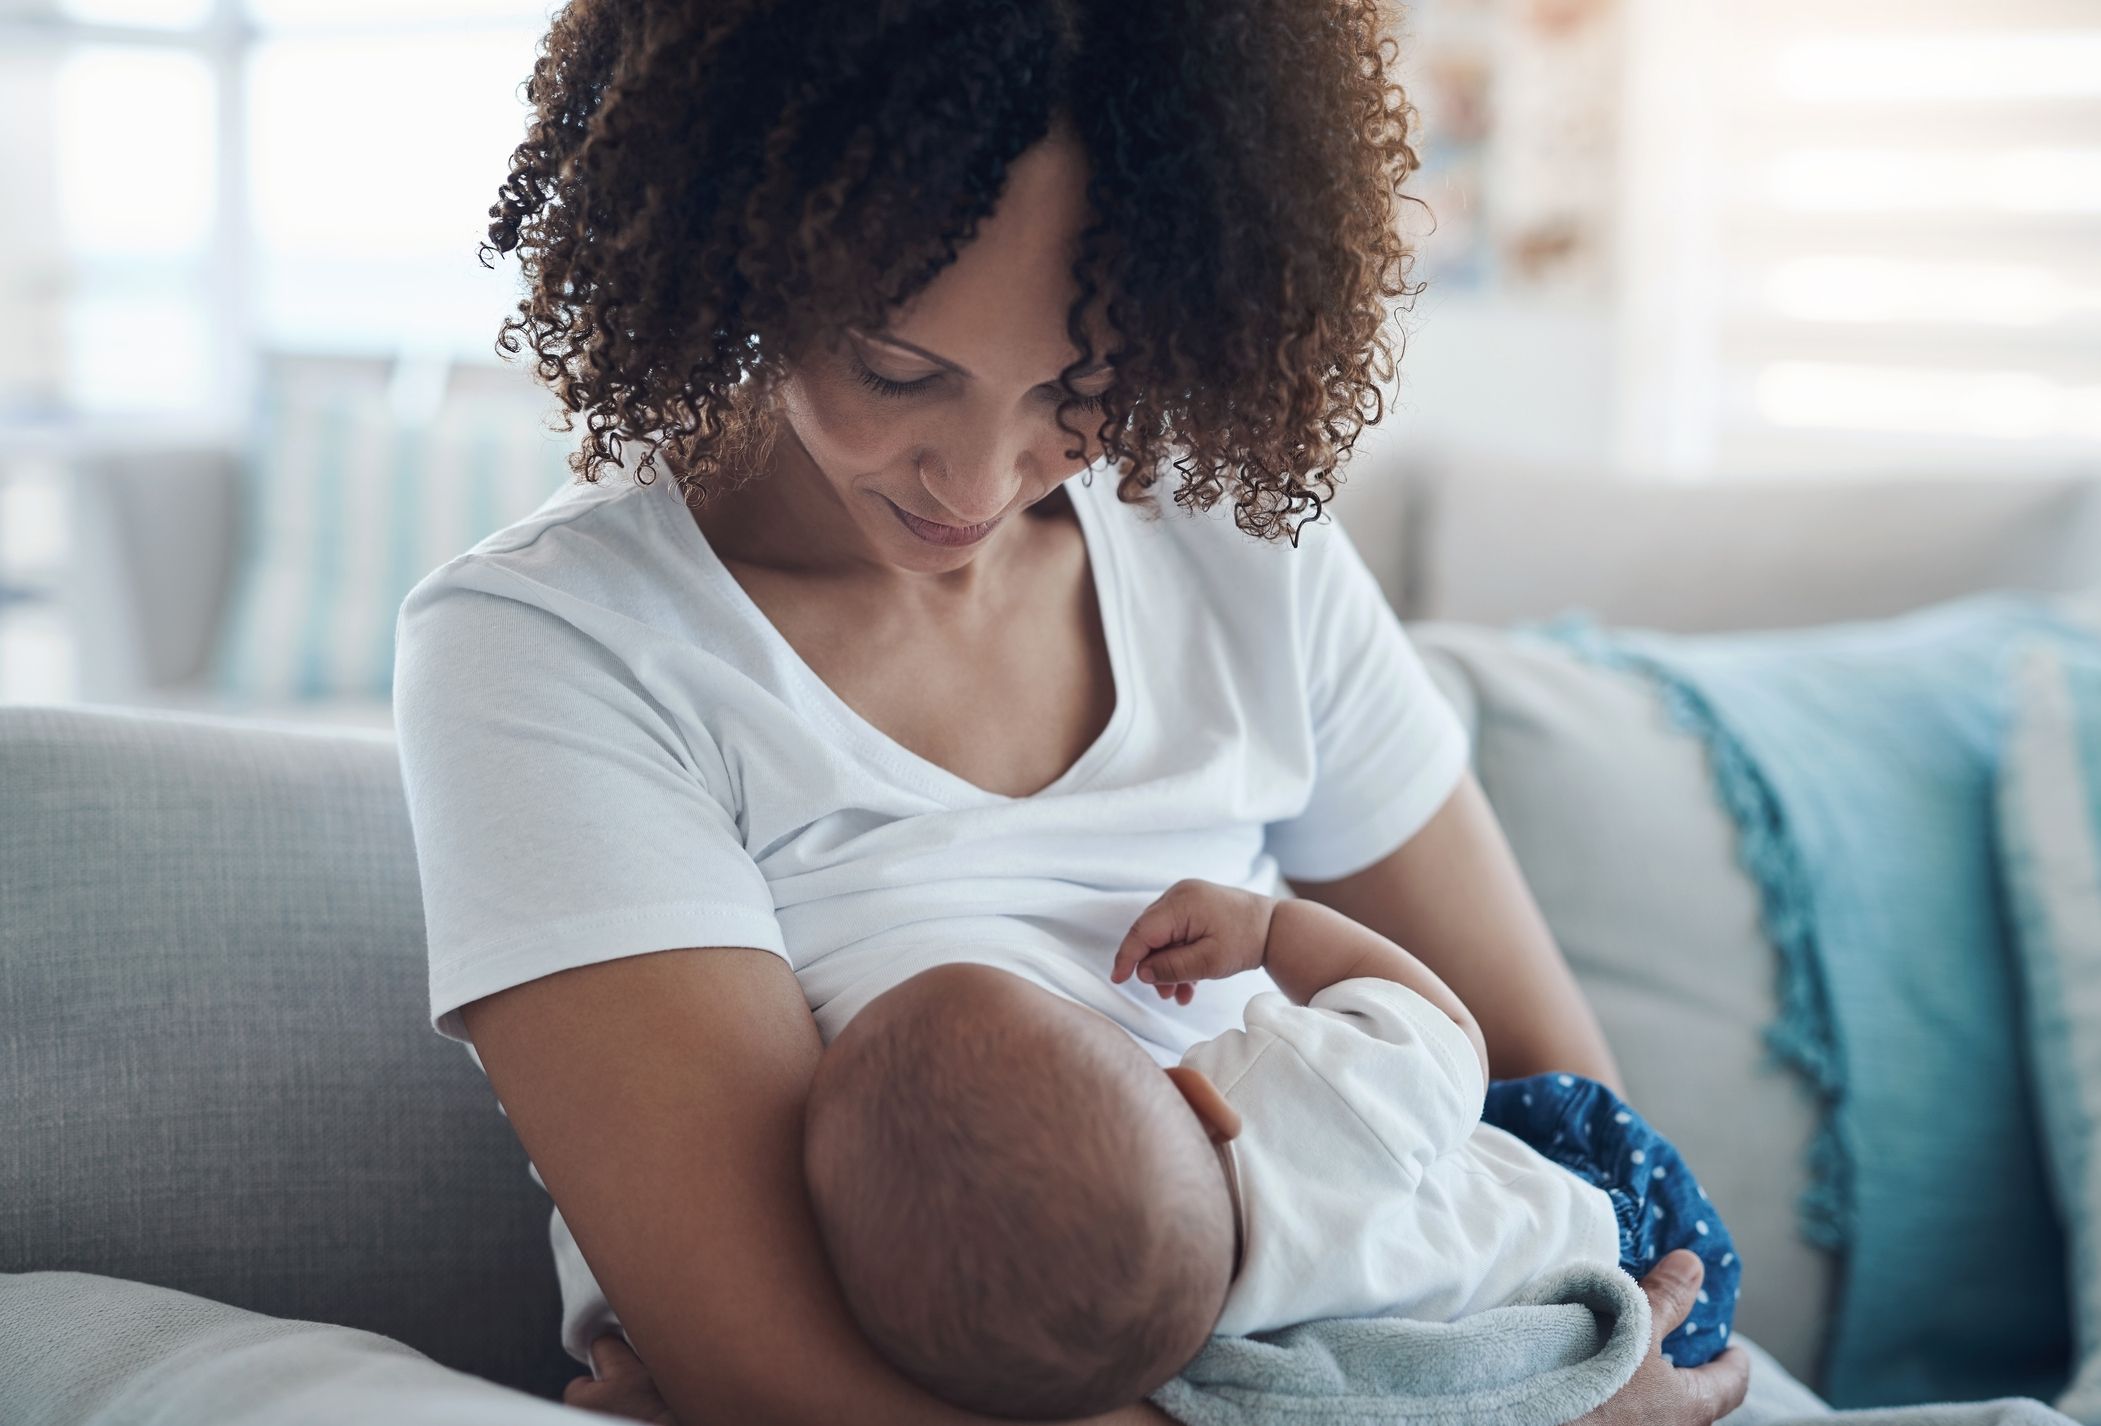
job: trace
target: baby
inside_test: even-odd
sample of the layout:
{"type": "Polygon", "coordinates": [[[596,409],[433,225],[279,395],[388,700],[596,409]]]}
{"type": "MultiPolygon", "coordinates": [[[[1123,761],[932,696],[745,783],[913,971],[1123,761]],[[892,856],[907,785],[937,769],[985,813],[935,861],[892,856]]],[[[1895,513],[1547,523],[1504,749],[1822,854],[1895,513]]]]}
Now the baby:
{"type": "Polygon", "coordinates": [[[818,1226],[851,1313],[895,1367],[947,1401],[993,1415],[1040,1418],[1093,1415],[1141,1400],[1181,1370],[1212,1334],[1244,1335],[1324,1317],[1402,1316],[1444,1321],[1506,1302],[1540,1274],[1577,1259],[1616,1263],[1639,1278],[1673,1247],[1693,1247],[1707,1268],[1699,1305],[1662,1347],[1679,1366],[1706,1361],[1726,1344],[1740,1270],[1724,1227],[1675,1151],[1604,1086],[1568,1073],[1489,1083],[1484,1039],[1470,1011],[1432,971],[1396,944],[1322,905],[1191,880],[1178,883],[1141,914],[1115,955],[1110,974],[1187,1004],[1198,982],[1264,966],[1282,991],[1249,1002],[1244,1027],[1198,1044],[1165,1073],[1109,1018],[996,968],[958,964],[926,971],[872,1001],[826,1049],[809,1095],[804,1160],[818,1226]]]}

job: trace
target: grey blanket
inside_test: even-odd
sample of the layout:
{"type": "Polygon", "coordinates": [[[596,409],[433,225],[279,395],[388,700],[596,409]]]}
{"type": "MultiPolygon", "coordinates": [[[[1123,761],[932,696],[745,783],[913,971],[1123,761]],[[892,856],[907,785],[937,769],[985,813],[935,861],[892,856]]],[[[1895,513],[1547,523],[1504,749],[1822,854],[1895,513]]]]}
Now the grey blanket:
{"type": "Polygon", "coordinates": [[[1609,1399],[1632,1375],[1650,1346],[1650,1311],[1645,1297],[1626,1273],[1601,1264],[1576,1264],[1540,1280],[1514,1303],[1445,1323],[1390,1319],[1326,1320],[1244,1338],[1216,1337],[1186,1370],[1153,1398],[1162,1409],[1189,1426],[1360,1426],[1559,1426],[1609,1399]]]}
{"type": "MultiPolygon", "coordinates": [[[[1185,1426],[1548,1426],[1573,1420],[1606,1400],[1624,1384],[1649,1350],[1650,1311],[1633,1280],[1615,1269],[1579,1265],[1542,1279],[1513,1304],[1444,1324],[1388,1319],[1318,1321],[1251,1338],[1215,1338],[1188,1369],[1152,1399],[1185,1426]]],[[[2027,1398],[1836,1413],[1755,1346],[1739,1339],[1753,1360],[1750,1396],[1719,1426],[2077,1426],[2042,1403],[2027,1398]]]]}
{"type": "MultiPolygon", "coordinates": [[[[351,1328],[268,1317],[168,1289],[91,1274],[39,1272],[0,1276],[0,1424],[15,1426],[539,1426],[588,1426],[607,1417],[543,1400],[446,1368],[401,1343],[351,1328]]],[[[1509,1307],[1424,1332],[1402,1355],[1437,1372],[1438,1392],[1397,1370],[1389,1341],[1378,1340],[1396,1324],[1337,1322],[1310,1324],[1259,1341],[1220,1339],[1171,1388],[1171,1412],[1190,1426],[1218,1423],[1409,1423],[1554,1421],[1622,1379],[1626,1343],[1647,1341],[1647,1303],[1564,1282],[1560,1301],[1509,1307]],[[1368,1389],[1375,1381],[1397,1386],[1402,1395],[1380,1399],[1368,1389]],[[1473,1337],[1479,1355],[1469,1360],[1458,1344],[1473,1337]],[[1524,1375],[1526,1360],[1540,1365],[1535,1380],[1524,1375]]],[[[2031,1401],[1833,1414],[1754,1347],[1751,1399],[1723,1426],[2071,1426],[2067,1419],[2031,1401]]]]}

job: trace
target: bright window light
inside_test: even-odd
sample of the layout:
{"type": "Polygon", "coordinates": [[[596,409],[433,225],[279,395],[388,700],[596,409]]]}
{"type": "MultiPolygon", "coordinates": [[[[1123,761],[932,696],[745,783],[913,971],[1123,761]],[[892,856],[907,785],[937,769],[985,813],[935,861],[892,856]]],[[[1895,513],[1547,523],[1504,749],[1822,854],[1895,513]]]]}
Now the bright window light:
{"type": "Polygon", "coordinates": [[[2013,214],[2101,213],[2101,148],[1973,150],[1863,148],[1799,150],[1779,156],[1769,170],[1769,195],[1776,204],[1795,211],[1846,213],[1980,209],[2013,214]]]}
{"type": "Polygon", "coordinates": [[[209,18],[212,0],[62,0],[57,8],[66,18],[83,22],[133,26],[158,29],[181,29],[199,27],[209,18]]]}
{"type": "Polygon", "coordinates": [[[2101,97],[2101,32],[2071,31],[1975,35],[1853,36],[1823,38],[1788,46],[1777,63],[1781,90],[1791,99],[1822,102],[1925,101],[1985,101],[2101,97]]]}
{"type": "Polygon", "coordinates": [[[1779,265],[1764,281],[1765,304],[1780,315],[1799,320],[1851,323],[1930,322],[2019,327],[2045,326],[2088,313],[2101,313],[2101,286],[2075,286],[2050,269],[2038,266],[1981,262],[1928,262],[1877,257],[1829,255],[1803,258],[1779,265]]]}
{"type": "Polygon", "coordinates": [[[173,414],[193,412],[206,406],[212,391],[212,324],[200,297],[184,291],[139,292],[100,290],[77,296],[68,306],[65,324],[66,388],[75,408],[84,412],[134,414],[173,414]]]}
{"type": "Polygon", "coordinates": [[[61,566],[69,546],[66,498],[67,488],[57,471],[25,463],[0,482],[0,578],[9,583],[46,582],[61,566]]]}
{"type": "Polygon", "coordinates": [[[50,603],[0,611],[0,703],[66,702],[75,696],[76,674],[75,640],[63,609],[50,603]]]}
{"type": "Polygon", "coordinates": [[[2013,371],[1945,371],[1786,361],[1767,364],[1755,377],[1754,400],[1764,418],[1779,426],[1976,437],[2006,440],[2101,439],[2101,386],[2060,384],[2036,373],[2013,371]]]}
{"type": "Polygon", "coordinates": [[[251,62],[248,149],[257,237],[264,250],[307,257],[385,259],[408,256],[450,258],[470,253],[482,237],[512,149],[523,140],[528,113],[519,88],[531,71],[537,29],[423,35],[412,43],[396,38],[273,39],[259,44],[251,62]]]}
{"type": "Polygon", "coordinates": [[[213,137],[213,81],[205,62],[193,55],[156,49],[86,46],[65,58],[57,75],[54,134],[61,220],[69,247],[85,255],[200,255],[210,229],[216,173],[213,137]]]}
{"type": "Polygon", "coordinates": [[[558,0],[249,0],[245,8],[252,19],[263,27],[288,30],[307,25],[355,25],[379,28],[421,27],[461,20],[515,20],[531,22],[543,29],[558,0]]]}

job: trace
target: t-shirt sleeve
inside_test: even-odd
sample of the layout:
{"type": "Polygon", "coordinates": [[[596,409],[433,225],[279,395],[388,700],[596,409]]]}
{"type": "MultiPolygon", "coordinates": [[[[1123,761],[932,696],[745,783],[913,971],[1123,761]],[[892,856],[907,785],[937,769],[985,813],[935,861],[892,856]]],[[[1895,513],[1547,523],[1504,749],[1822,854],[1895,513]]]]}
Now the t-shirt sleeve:
{"type": "Polygon", "coordinates": [[[1396,1158],[1421,1164],[1454,1150],[1469,1137],[1480,1120],[1486,1089],[1478,1058],[1463,1031],[1442,1010],[1409,988],[1382,979],[1360,978],[1341,982],[1316,993],[1305,1007],[1269,1003],[1249,1019],[1291,1045],[1298,1060],[1348,1106],[1353,1118],[1376,1134],[1396,1158]]]}
{"type": "Polygon", "coordinates": [[[1302,528],[1298,552],[1297,638],[1308,701],[1315,766],[1310,799],[1296,816],[1268,824],[1267,845],[1284,875],[1295,880],[1330,881],[1363,870],[1406,842],[1445,803],[1467,767],[1470,749],[1465,725],[1432,678],[1368,567],[1342,527],[1325,518],[1302,528]]]}
{"type": "Polygon", "coordinates": [[[399,611],[394,696],[396,736],[421,882],[428,949],[430,1013],[435,1030],[466,1042],[460,1005],[557,971],[643,953],[691,946],[746,946],[786,954],[767,883],[743,844],[720,755],[703,731],[669,719],[628,667],[602,644],[549,609],[502,593],[502,571],[454,565],[419,584],[399,611]]]}

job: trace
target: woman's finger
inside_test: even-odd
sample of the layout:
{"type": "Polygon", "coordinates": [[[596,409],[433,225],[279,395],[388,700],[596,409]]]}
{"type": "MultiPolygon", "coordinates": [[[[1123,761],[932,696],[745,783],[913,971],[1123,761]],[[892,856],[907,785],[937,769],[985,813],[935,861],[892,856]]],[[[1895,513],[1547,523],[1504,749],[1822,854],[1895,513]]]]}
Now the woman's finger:
{"type": "Polygon", "coordinates": [[[1750,1374],[1750,1357],[1742,1348],[1733,1345],[1700,1367],[1677,1370],[1676,1376],[1693,1394],[1706,1420],[1716,1421],[1737,1409],[1746,1398],[1750,1374]]]}
{"type": "Polygon", "coordinates": [[[1686,1319],[1695,1303],[1704,1275],[1704,1265],[1695,1253],[1683,1248],[1673,1251],[1657,1262],[1639,1284],[1650,1303],[1652,1314],[1652,1349],[1659,1348],[1663,1339],[1686,1319]]]}

